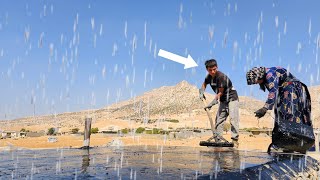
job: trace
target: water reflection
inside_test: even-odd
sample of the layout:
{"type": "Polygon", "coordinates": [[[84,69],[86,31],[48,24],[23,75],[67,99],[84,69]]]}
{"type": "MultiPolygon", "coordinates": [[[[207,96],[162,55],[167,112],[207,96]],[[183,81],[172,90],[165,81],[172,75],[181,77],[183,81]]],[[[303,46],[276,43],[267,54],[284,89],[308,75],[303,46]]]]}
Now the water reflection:
{"type": "MultiPolygon", "coordinates": [[[[81,149],[64,149],[60,151],[54,150],[41,150],[33,151],[29,150],[10,152],[0,152],[0,179],[11,179],[12,173],[17,177],[23,177],[30,176],[30,167],[34,167],[32,175],[34,179],[105,179],[106,177],[110,179],[211,179],[238,179],[242,177],[246,179],[263,179],[268,176],[272,175],[276,177],[285,174],[282,169],[295,173],[301,172],[307,167],[313,167],[318,163],[310,158],[306,159],[297,155],[277,156],[271,156],[264,152],[244,151],[238,151],[231,148],[202,148],[180,147],[167,147],[159,148],[151,146],[146,150],[145,146],[135,146],[133,147],[124,147],[120,150],[107,147],[103,148],[81,149]],[[61,166],[58,162],[58,172],[57,174],[55,163],[60,156],[61,166]],[[19,156],[19,161],[15,158],[19,156]]],[[[295,174],[287,174],[287,176],[293,177],[295,174]]]]}
{"type": "Polygon", "coordinates": [[[84,149],[83,152],[84,154],[82,156],[82,160],[81,173],[83,174],[87,174],[87,169],[90,165],[90,156],[89,149],[84,149]]]}
{"type": "Polygon", "coordinates": [[[240,168],[241,162],[239,152],[238,150],[235,150],[231,148],[230,149],[224,148],[215,148],[214,150],[208,151],[200,151],[200,153],[202,156],[210,161],[212,161],[212,172],[227,171],[225,172],[234,171],[238,171],[240,168]]]}

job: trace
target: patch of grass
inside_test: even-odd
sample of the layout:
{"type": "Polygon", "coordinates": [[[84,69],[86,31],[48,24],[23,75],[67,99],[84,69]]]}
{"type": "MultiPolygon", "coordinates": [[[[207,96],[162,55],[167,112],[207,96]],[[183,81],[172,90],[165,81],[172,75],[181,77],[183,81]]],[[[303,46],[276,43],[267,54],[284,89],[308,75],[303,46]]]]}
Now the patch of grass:
{"type": "Polygon", "coordinates": [[[243,130],[247,131],[248,132],[252,131],[253,130],[260,130],[258,128],[254,127],[250,128],[244,128],[243,130]]]}
{"type": "Polygon", "coordinates": [[[160,129],[156,128],[153,128],[152,132],[153,130],[153,134],[160,134],[160,129]]]}
{"type": "Polygon", "coordinates": [[[125,129],[121,129],[121,132],[124,134],[128,134],[129,131],[130,133],[130,130],[126,128],[125,129]]]}
{"type": "Polygon", "coordinates": [[[169,134],[169,131],[166,131],[162,129],[154,128],[151,130],[146,130],[145,133],[148,134],[169,134]]]}
{"type": "Polygon", "coordinates": [[[179,123],[179,120],[175,119],[166,119],[165,121],[173,123],[179,123]]]}
{"type": "Polygon", "coordinates": [[[149,119],[148,122],[148,124],[151,124],[156,122],[158,120],[154,119],[149,119]]]}
{"type": "Polygon", "coordinates": [[[96,126],[96,128],[91,128],[91,134],[95,134],[99,132],[99,130],[96,126]]]}
{"type": "Polygon", "coordinates": [[[79,128],[75,128],[70,131],[72,132],[70,133],[75,134],[79,132],[79,128]]]}
{"type": "Polygon", "coordinates": [[[145,128],[141,127],[140,127],[136,129],[136,133],[140,134],[144,132],[145,130],[145,128]]]}

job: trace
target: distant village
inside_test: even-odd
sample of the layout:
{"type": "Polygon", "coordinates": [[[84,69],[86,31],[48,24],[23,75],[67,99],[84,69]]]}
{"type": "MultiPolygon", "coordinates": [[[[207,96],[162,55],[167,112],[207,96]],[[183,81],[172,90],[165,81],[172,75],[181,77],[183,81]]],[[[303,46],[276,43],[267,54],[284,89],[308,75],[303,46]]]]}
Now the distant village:
{"type": "MultiPolygon", "coordinates": [[[[211,129],[189,128],[184,128],[170,129],[166,130],[155,128],[149,128],[141,127],[134,129],[127,129],[129,128],[121,129],[120,127],[112,125],[101,129],[95,128],[91,128],[90,134],[94,134],[98,133],[107,134],[116,134],[120,136],[123,136],[127,134],[144,134],[148,135],[155,134],[167,134],[169,139],[181,139],[188,138],[194,136],[210,135],[212,133],[211,129]]],[[[60,127],[53,127],[48,129],[35,132],[30,131],[23,128],[19,131],[1,130],[0,128],[0,139],[5,139],[9,138],[14,139],[25,138],[30,137],[52,136],[71,135],[83,135],[84,132],[77,128],[72,129],[68,132],[62,132],[60,127]]],[[[246,128],[240,130],[240,134],[245,134],[251,136],[256,135],[260,135],[271,136],[272,129],[268,128],[256,129],[258,128],[246,128]]],[[[230,130],[230,125],[226,123],[226,125],[224,128],[225,133],[228,133],[230,130]]],[[[52,138],[48,137],[48,141],[56,141],[56,138],[52,138]]]]}

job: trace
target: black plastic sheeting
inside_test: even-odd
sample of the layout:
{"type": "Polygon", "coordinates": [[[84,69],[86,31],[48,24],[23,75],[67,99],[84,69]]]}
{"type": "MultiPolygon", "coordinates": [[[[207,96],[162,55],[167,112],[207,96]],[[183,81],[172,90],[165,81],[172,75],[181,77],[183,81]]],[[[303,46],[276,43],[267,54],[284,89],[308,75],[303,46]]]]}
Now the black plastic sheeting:
{"type": "Polygon", "coordinates": [[[291,179],[294,177],[311,177],[307,174],[311,174],[318,171],[319,163],[314,159],[310,157],[302,155],[269,155],[265,152],[247,151],[239,151],[232,148],[181,147],[149,146],[129,146],[119,147],[97,147],[90,149],[49,149],[37,150],[15,149],[0,152],[0,179],[134,179],[240,179],[291,179]]]}

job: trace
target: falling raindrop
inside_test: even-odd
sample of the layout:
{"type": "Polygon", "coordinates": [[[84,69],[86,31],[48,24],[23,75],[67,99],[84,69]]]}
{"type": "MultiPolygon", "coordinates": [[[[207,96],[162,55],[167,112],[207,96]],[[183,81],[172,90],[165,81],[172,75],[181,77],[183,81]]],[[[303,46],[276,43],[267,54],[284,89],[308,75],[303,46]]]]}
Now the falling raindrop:
{"type": "Polygon", "coordinates": [[[257,169],[259,170],[259,178],[257,179],[261,180],[261,173],[262,169],[261,168],[257,169]]]}
{"type": "Polygon", "coordinates": [[[209,26],[209,40],[212,40],[214,35],[214,26],[209,26]]]}
{"type": "Polygon", "coordinates": [[[279,31],[278,36],[278,45],[280,48],[281,40],[281,35],[279,31]]]}
{"type": "Polygon", "coordinates": [[[136,48],[137,48],[137,36],[134,34],[132,42],[132,53],[134,53],[136,48]]]}
{"type": "Polygon", "coordinates": [[[97,36],[98,35],[94,34],[94,39],[93,37],[94,41],[93,39],[94,47],[95,49],[96,47],[97,36]]]}
{"type": "Polygon", "coordinates": [[[75,169],[75,173],[74,180],[77,180],[77,169],[75,169]]]}
{"type": "Polygon", "coordinates": [[[121,169],[123,166],[123,152],[121,152],[120,165],[121,169]]]}
{"type": "Polygon", "coordinates": [[[224,34],[223,47],[223,48],[227,48],[226,47],[228,36],[228,30],[227,28],[224,34]]]}
{"type": "Polygon", "coordinates": [[[215,172],[214,170],[215,175],[215,179],[217,179],[218,170],[219,168],[218,167],[219,165],[217,159],[215,162],[215,172]]]}
{"type": "Polygon", "coordinates": [[[227,14],[230,15],[231,4],[229,3],[228,2],[227,9],[227,14]]]}
{"type": "Polygon", "coordinates": [[[279,20],[277,15],[275,18],[275,25],[277,29],[278,27],[278,22],[279,20]]]}
{"type": "Polygon", "coordinates": [[[95,83],[95,75],[90,75],[89,77],[89,81],[90,85],[94,85],[95,83]]]}
{"type": "Polygon", "coordinates": [[[94,18],[91,18],[91,27],[93,31],[95,27],[95,22],[94,18]]]}
{"type": "Polygon", "coordinates": [[[50,8],[51,14],[53,14],[53,10],[54,10],[52,3],[50,8]]]}
{"type": "Polygon", "coordinates": [[[298,68],[298,72],[300,73],[302,69],[302,65],[303,64],[299,63],[298,68]]]}
{"type": "Polygon", "coordinates": [[[147,75],[147,69],[145,69],[144,76],[144,87],[146,87],[147,75]]]}
{"type": "Polygon", "coordinates": [[[91,105],[94,107],[96,105],[96,101],[95,94],[93,91],[91,94],[91,105]]]}
{"type": "Polygon", "coordinates": [[[124,32],[125,38],[127,38],[127,21],[125,21],[124,32]]]}
{"type": "MultiPolygon", "coordinates": [[[[150,76],[150,82],[153,82],[153,71],[152,69],[150,76]]],[[[193,69],[194,69],[194,68],[193,67],[193,69]]]]}
{"type": "Polygon", "coordinates": [[[316,47],[317,49],[320,48],[320,34],[319,32],[317,38],[316,47]]]}
{"type": "Polygon", "coordinates": [[[11,76],[11,68],[8,68],[7,73],[7,77],[10,78],[11,76]]]}
{"type": "Polygon", "coordinates": [[[319,81],[320,71],[319,73],[320,69],[318,65],[317,74],[317,82],[319,82],[319,81]]]}
{"type": "Polygon", "coordinates": [[[310,85],[311,87],[314,83],[314,81],[313,74],[310,74],[310,85]]]}
{"type": "Polygon", "coordinates": [[[188,56],[188,50],[189,49],[185,48],[185,56],[188,56]]]}
{"type": "Polygon", "coordinates": [[[152,39],[150,37],[149,44],[149,51],[151,54],[152,50],[152,39]]]}
{"type": "Polygon", "coordinates": [[[102,71],[102,75],[103,79],[105,79],[106,73],[106,66],[104,64],[102,71]]]}
{"type": "Polygon", "coordinates": [[[64,35],[62,33],[60,36],[60,43],[62,46],[64,39],[64,35]]]}
{"type": "Polygon", "coordinates": [[[50,56],[53,56],[54,48],[54,44],[52,43],[51,42],[49,46],[50,52],[50,56]]]}
{"type": "Polygon", "coordinates": [[[130,82],[129,77],[130,76],[126,75],[126,88],[130,87],[129,86],[129,82],[130,84],[129,80],[130,82]]]}
{"type": "Polygon", "coordinates": [[[146,38],[147,34],[146,36],[147,32],[147,24],[145,21],[144,28],[144,46],[146,46],[147,36],[146,38]]]}
{"type": "Polygon", "coordinates": [[[118,64],[115,64],[113,70],[113,74],[119,73],[118,72],[118,64]]]}
{"type": "Polygon", "coordinates": [[[100,28],[99,35],[102,36],[103,30],[103,24],[100,24],[100,28]]]}
{"type": "Polygon", "coordinates": [[[198,179],[198,170],[196,170],[195,179],[198,179]]]}
{"type": "Polygon", "coordinates": [[[43,16],[46,16],[46,11],[47,7],[48,6],[44,5],[43,10],[43,16]]]}
{"type": "Polygon", "coordinates": [[[136,83],[135,82],[135,67],[133,70],[132,80],[132,84],[136,83]]]}
{"type": "Polygon", "coordinates": [[[178,25],[179,29],[182,29],[183,27],[184,19],[183,21],[182,15],[183,9],[183,5],[181,2],[180,6],[180,10],[179,15],[178,25]]]}
{"type": "Polygon", "coordinates": [[[309,28],[308,29],[309,37],[311,37],[312,24],[311,17],[309,20],[309,28]]]}
{"type": "Polygon", "coordinates": [[[284,25],[284,29],[283,32],[285,36],[287,32],[287,22],[285,20],[284,25]]]}
{"type": "Polygon", "coordinates": [[[41,48],[42,48],[44,35],[44,33],[43,31],[40,35],[40,38],[38,42],[38,47],[41,48]]]}
{"type": "Polygon", "coordinates": [[[154,58],[156,58],[157,52],[157,44],[155,42],[154,49],[154,58]]]}
{"type": "Polygon", "coordinates": [[[115,56],[117,51],[118,51],[118,47],[116,43],[114,43],[113,46],[112,56],[115,56]]]}
{"type": "Polygon", "coordinates": [[[257,29],[259,33],[260,32],[261,24],[260,18],[257,25],[257,29]]]}
{"type": "Polygon", "coordinates": [[[155,161],[155,155],[153,153],[152,162],[153,164],[155,161]]]}
{"type": "Polygon", "coordinates": [[[248,40],[248,35],[249,34],[245,33],[244,38],[245,44],[247,44],[248,40]]]}
{"type": "Polygon", "coordinates": [[[25,37],[25,42],[28,42],[30,37],[30,27],[29,26],[25,28],[24,39],[25,37]]]}
{"type": "Polygon", "coordinates": [[[160,162],[159,173],[162,173],[163,161],[163,145],[161,146],[160,155],[160,162]]]}
{"type": "Polygon", "coordinates": [[[233,46],[233,54],[236,55],[238,51],[238,42],[236,41],[234,41],[233,46]]]}
{"type": "Polygon", "coordinates": [[[300,54],[300,49],[301,51],[302,46],[300,42],[298,42],[297,47],[296,54],[300,54]]]}
{"type": "Polygon", "coordinates": [[[75,20],[73,24],[73,32],[75,33],[77,30],[77,20],[75,20]]]}

